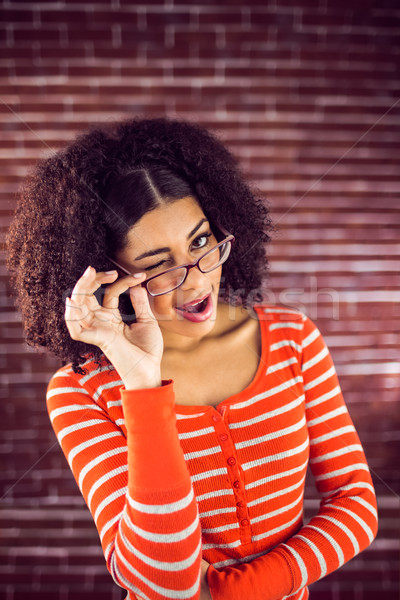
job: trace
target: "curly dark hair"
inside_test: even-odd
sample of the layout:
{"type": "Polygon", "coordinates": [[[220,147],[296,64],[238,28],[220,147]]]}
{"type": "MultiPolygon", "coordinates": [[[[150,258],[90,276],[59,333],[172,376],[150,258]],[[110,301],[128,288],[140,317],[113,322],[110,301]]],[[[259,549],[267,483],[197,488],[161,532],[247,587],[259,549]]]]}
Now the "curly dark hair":
{"type": "MultiPolygon", "coordinates": [[[[72,362],[74,373],[86,374],[81,365],[89,358],[111,365],[97,346],[73,340],[70,336],[64,320],[65,300],[89,263],[98,271],[116,268],[107,258],[123,247],[130,227],[146,212],[155,206],[154,198],[159,194],[165,200],[177,200],[191,193],[198,201],[211,224],[219,224],[235,235],[236,240],[229,260],[224,264],[220,297],[225,302],[247,305],[261,301],[260,289],[268,268],[266,249],[273,227],[265,201],[251,190],[241,174],[235,158],[213,134],[198,124],[167,118],[140,119],[136,118],[117,123],[97,125],[51,157],[40,160],[35,169],[26,179],[19,194],[15,215],[7,236],[7,265],[16,294],[16,306],[21,312],[27,344],[38,349],[44,349],[66,363],[72,362]],[[141,202],[147,188],[147,197],[151,188],[153,201],[141,202]]],[[[132,306],[127,295],[121,299],[121,313],[129,316],[132,306]]]]}

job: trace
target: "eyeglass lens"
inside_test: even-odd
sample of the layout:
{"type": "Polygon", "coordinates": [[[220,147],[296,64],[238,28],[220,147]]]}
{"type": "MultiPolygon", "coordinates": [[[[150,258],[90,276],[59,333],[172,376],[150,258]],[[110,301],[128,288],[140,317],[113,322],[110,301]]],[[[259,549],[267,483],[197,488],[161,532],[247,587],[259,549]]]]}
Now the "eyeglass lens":
{"type": "MultiPolygon", "coordinates": [[[[148,291],[152,294],[157,295],[171,291],[182,284],[186,275],[186,267],[180,269],[176,269],[166,273],[161,274],[148,282],[147,287],[148,291]]],[[[212,250],[200,259],[198,265],[201,271],[205,273],[212,271],[225,262],[229,255],[231,246],[231,242],[227,242],[212,250]]]]}

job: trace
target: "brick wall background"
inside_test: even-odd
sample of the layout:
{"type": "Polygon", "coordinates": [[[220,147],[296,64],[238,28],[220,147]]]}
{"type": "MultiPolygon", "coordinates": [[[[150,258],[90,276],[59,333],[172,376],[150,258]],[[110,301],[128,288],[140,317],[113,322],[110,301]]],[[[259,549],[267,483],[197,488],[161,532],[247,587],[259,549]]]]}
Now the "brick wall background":
{"type": "MultiPolygon", "coordinates": [[[[0,51],[0,125],[2,133],[0,156],[2,240],[12,215],[17,188],[30,166],[41,156],[50,154],[94,121],[137,115],[150,116],[166,115],[198,120],[216,131],[239,158],[246,175],[268,197],[279,232],[271,248],[270,301],[300,307],[317,323],[331,350],[350,411],[364,445],[378,493],[381,529],[373,545],[343,568],[310,587],[313,600],[358,600],[395,599],[399,595],[400,383],[399,342],[400,316],[399,230],[400,154],[400,4],[395,0],[221,0],[133,2],[129,0],[31,2],[4,0],[1,4],[0,51]]],[[[55,439],[45,409],[45,388],[52,372],[61,365],[55,359],[31,351],[24,343],[19,316],[14,309],[2,253],[1,274],[1,433],[0,596],[8,600],[114,600],[122,596],[106,571],[95,527],[55,439]]],[[[307,485],[306,516],[317,509],[318,501],[311,480],[307,485]]]]}

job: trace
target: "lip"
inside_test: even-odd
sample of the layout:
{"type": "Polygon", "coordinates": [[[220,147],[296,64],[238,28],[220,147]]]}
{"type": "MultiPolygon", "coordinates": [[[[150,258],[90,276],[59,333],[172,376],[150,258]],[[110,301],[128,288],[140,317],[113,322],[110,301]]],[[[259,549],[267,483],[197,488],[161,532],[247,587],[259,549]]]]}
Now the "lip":
{"type": "Polygon", "coordinates": [[[175,310],[185,319],[192,322],[197,323],[203,322],[209,319],[212,315],[214,310],[212,297],[211,292],[202,298],[186,303],[181,307],[175,307],[175,310]],[[200,313],[190,312],[184,309],[188,307],[203,301],[208,298],[207,304],[204,310],[200,313]]]}
{"type": "Polygon", "coordinates": [[[180,306],[176,307],[176,308],[181,310],[185,310],[186,307],[189,307],[202,302],[210,295],[211,295],[211,292],[210,292],[201,297],[186,303],[180,306]]]}

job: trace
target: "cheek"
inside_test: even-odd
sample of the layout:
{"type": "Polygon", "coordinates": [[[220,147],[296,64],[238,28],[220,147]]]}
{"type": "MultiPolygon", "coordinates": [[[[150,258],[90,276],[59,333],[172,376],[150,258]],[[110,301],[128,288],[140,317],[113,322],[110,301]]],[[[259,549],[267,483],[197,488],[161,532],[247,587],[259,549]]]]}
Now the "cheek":
{"type": "Polygon", "coordinates": [[[154,297],[149,296],[149,302],[152,310],[156,318],[170,312],[173,305],[173,295],[165,294],[165,295],[154,297]]]}

